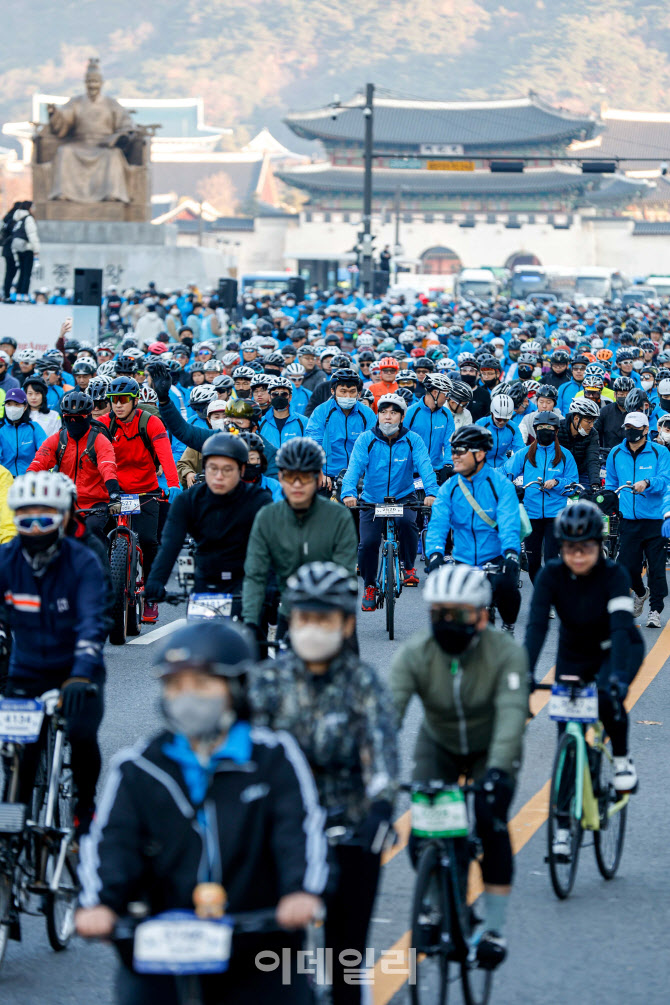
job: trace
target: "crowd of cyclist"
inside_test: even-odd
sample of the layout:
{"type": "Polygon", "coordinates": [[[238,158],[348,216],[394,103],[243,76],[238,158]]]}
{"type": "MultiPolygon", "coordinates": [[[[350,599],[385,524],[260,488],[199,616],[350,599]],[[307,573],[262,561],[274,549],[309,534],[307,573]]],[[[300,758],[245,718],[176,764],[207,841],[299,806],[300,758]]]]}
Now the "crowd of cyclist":
{"type": "MultiPolygon", "coordinates": [[[[512,852],[506,822],[520,765],[529,686],[554,610],[563,625],[557,666],[579,663],[582,680],[597,680],[603,720],[614,745],[617,790],[633,791],[637,784],[624,713],[613,715],[642,661],[642,642],[634,623],[649,600],[646,626],[658,629],[667,591],[665,538],[670,532],[670,310],[657,306],[584,308],[503,300],[484,303],[393,299],[376,302],[343,290],[245,300],[233,319],[193,287],[179,297],[107,295],[106,317],[132,318],[136,329],[108,335],[96,347],[77,341],[65,325],[53,349],[41,354],[0,335],[0,579],[5,601],[1,642],[10,667],[5,693],[35,696],[59,686],[71,737],[82,857],[81,935],[105,937],[141,889],[152,911],[190,907],[189,890],[201,881],[224,883],[234,911],[276,903],[284,929],[303,927],[324,899],[329,945],[363,951],[398,781],[396,733],[412,694],[420,695],[425,715],[415,751],[415,780],[473,776],[479,787],[474,809],[484,852],[485,915],[477,951],[482,966],[495,967],[505,958],[505,913],[512,880],[512,852]],[[170,637],[160,661],[166,733],[116,760],[96,815],[94,794],[101,763],[96,734],[104,711],[107,535],[127,495],[139,496],[140,510],[132,519],[144,557],[144,622],[155,623],[181,547],[193,542],[196,592],[231,593],[236,624],[184,628],[170,637]],[[363,580],[362,612],[376,610],[381,525],[370,506],[391,500],[405,505],[397,524],[402,587],[418,587],[424,576],[417,557],[421,543],[431,624],[396,651],[388,690],[357,653],[357,575],[363,580]],[[520,571],[526,568],[534,588],[525,649],[513,636],[521,604],[520,571]],[[350,828],[356,839],[327,851],[319,805],[350,828]],[[261,789],[286,810],[281,839],[270,807],[254,804],[261,789]],[[240,833],[212,858],[210,844],[233,819],[240,833]],[[603,515],[619,528],[616,542],[603,551],[603,515]],[[273,639],[284,639],[283,656],[257,664],[273,639]],[[489,626],[496,608],[504,635],[489,626]],[[421,527],[412,503],[425,506],[421,527]],[[164,835],[184,832],[173,846],[164,835]]],[[[120,969],[119,1002],[171,1000],[165,981],[120,969]]],[[[230,1002],[266,990],[244,944],[226,978],[230,1002]]],[[[359,1002],[360,990],[335,967],[334,1002],[359,1002]]],[[[273,985],[271,1001],[309,1001],[298,974],[288,989],[273,985]]]]}

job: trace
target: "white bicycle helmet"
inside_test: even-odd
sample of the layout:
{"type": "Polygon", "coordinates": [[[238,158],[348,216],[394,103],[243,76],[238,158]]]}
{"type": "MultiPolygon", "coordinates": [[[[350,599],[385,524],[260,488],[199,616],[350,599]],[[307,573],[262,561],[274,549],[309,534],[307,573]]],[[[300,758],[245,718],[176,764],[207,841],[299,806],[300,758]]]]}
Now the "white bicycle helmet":
{"type": "Polygon", "coordinates": [[[492,417],[501,420],[507,420],[511,419],[515,411],[514,400],[507,394],[500,394],[491,398],[490,409],[492,417]]]}
{"type": "Polygon", "coordinates": [[[39,505],[52,508],[64,513],[70,510],[72,498],[71,489],[67,488],[59,473],[47,471],[28,472],[16,478],[10,487],[7,499],[8,507],[14,511],[18,510],[23,507],[35,506],[39,505]]]}
{"type": "Polygon", "coordinates": [[[433,389],[448,394],[452,393],[453,387],[451,379],[443,373],[428,373],[423,382],[423,387],[427,389],[433,389]]]}
{"type": "Polygon", "coordinates": [[[36,350],[27,348],[18,352],[15,357],[19,363],[30,364],[36,363],[40,358],[41,354],[36,350]]]}
{"type": "MultiPolygon", "coordinates": [[[[242,379],[252,380],[255,375],[256,371],[249,367],[245,366],[237,366],[232,373],[233,380],[242,379]]],[[[205,368],[208,366],[205,363],[205,368]]]]}
{"type": "Polygon", "coordinates": [[[207,407],[206,412],[208,416],[213,413],[219,411],[225,412],[229,403],[225,400],[216,398],[210,401],[207,407]]]}
{"type": "Polygon", "coordinates": [[[223,368],[220,360],[212,359],[204,363],[203,372],[212,372],[221,373],[223,368]]]}
{"type": "Polygon", "coordinates": [[[586,418],[595,419],[599,418],[600,410],[596,402],[586,397],[574,398],[569,405],[568,412],[569,415],[578,415],[586,418]]]}
{"type": "Polygon", "coordinates": [[[378,412],[382,410],[384,406],[393,405],[399,409],[403,416],[407,409],[407,402],[399,395],[395,393],[382,394],[378,401],[378,412]]]}
{"type": "Polygon", "coordinates": [[[224,367],[229,367],[239,362],[239,354],[234,352],[229,352],[223,355],[222,360],[224,367]]]}
{"type": "Polygon", "coordinates": [[[306,373],[306,369],[299,362],[295,361],[287,366],[282,374],[288,378],[295,377],[304,377],[306,373]]]}
{"type": "Polygon", "coordinates": [[[664,397],[670,396],[670,379],[664,378],[659,383],[657,388],[659,396],[664,397]]]}
{"type": "Polygon", "coordinates": [[[190,394],[189,403],[190,407],[202,406],[211,401],[218,398],[218,389],[211,384],[203,384],[194,387],[190,394]]]}
{"type": "Polygon", "coordinates": [[[155,390],[146,383],[142,383],[140,387],[139,396],[139,403],[158,404],[158,398],[155,390]]]}
{"type": "Polygon", "coordinates": [[[138,348],[134,347],[130,347],[124,350],[123,355],[136,360],[143,359],[145,354],[138,348]]]}
{"type": "Polygon", "coordinates": [[[375,343],[374,335],[367,334],[363,333],[359,335],[356,341],[356,345],[357,349],[364,348],[370,348],[374,347],[375,343]]]}
{"type": "Polygon", "coordinates": [[[424,600],[429,604],[471,606],[479,609],[488,607],[491,602],[492,594],[490,583],[485,573],[479,569],[463,564],[442,566],[429,574],[423,593],[424,600]]]}
{"type": "Polygon", "coordinates": [[[114,378],[116,374],[116,363],[113,359],[100,364],[97,369],[97,375],[100,377],[108,376],[114,378]]]}

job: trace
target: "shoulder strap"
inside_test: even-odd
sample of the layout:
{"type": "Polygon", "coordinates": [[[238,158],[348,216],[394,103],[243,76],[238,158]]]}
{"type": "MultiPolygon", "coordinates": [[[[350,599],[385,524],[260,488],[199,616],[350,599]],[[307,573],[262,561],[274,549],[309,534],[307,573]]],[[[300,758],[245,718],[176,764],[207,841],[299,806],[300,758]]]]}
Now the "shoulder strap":
{"type": "Polygon", "coordinates": [[[150,454],[156,466],[160,466],[155,451],[153,443],[148,433],[148,423],[151,417],[150,413],[144,410],[140,410],[138,424],[138,431],[144,445],[150,454]]]}
{"type": "Polygon", "coordinates": [[[59,434],[59,438],[56,453],[56,468],[60,469],[60,465],[67,445],[68,439],[66,428],[61,427],[59,434]]]}
{"type": "Polygon", "coordinates": [[[419,413],[420,409],[416,409],[413,414],[410,420],[408,427],[411,430],[413,426],[414,422],[416,418],[419,413]]]}
{"type": "Polygon", "coordinates": [[[492,529],[497,529],[497,522],[492,519],[482,508],[471,493],[461,476],[458,474],[458,483],[465,498],[476,514],[492,529]]]}

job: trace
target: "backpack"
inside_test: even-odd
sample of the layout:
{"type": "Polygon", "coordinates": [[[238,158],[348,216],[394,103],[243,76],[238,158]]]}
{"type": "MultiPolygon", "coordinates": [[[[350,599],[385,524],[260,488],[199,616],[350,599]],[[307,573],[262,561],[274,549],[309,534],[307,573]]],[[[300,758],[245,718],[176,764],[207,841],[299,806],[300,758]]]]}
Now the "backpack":
{"type": "MultiPolygon", "coordinates": [[[[85,457],[88,457],[92,464],[97,467],[97,458],[95,450],[95,441],[100,431],[92,424],[87,436],[86,446],[79,460],[79,467],[81,468],[85,457]]],[[[69,437],[66,429],[61,426],[58,443],[56,450],[56,466],[59,471],[60,467],[67,445],[69,437]]]]}
{"type": "Polygon", "coordinates": [[[24,217],[15,223],[11,235],[11,240],[20,239],[28,242],[28,237],[26,227],[26,221],[27,217],[24,217]]]}
{"type": "MultiPolygon", "coordinates": [[[[152,416],[149,412],[143,409],[139,409],[138,433],[144,445],[152,458],[156,471],[160,466],[160,462],[155,452],[154,446],[147,429],[149,420],[152,416]]],[[[115,433],[118,427],[115,417],[112,415],[108,429],[112,443],[114,440],[115,433]]]]}

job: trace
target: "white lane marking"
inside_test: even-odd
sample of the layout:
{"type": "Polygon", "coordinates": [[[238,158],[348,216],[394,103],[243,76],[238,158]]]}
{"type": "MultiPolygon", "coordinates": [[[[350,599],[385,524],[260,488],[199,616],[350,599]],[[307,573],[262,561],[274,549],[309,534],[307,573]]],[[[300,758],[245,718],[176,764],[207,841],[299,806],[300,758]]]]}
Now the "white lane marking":
{"type": "Polygon", "coordinates": [[[184,626],[188,623],[185,618],[181,618],[161,627],[157,628],[142,636],[137,637],[127,641],[128,645],[136,644],[145,645],[150,644],[184,626]]]}

